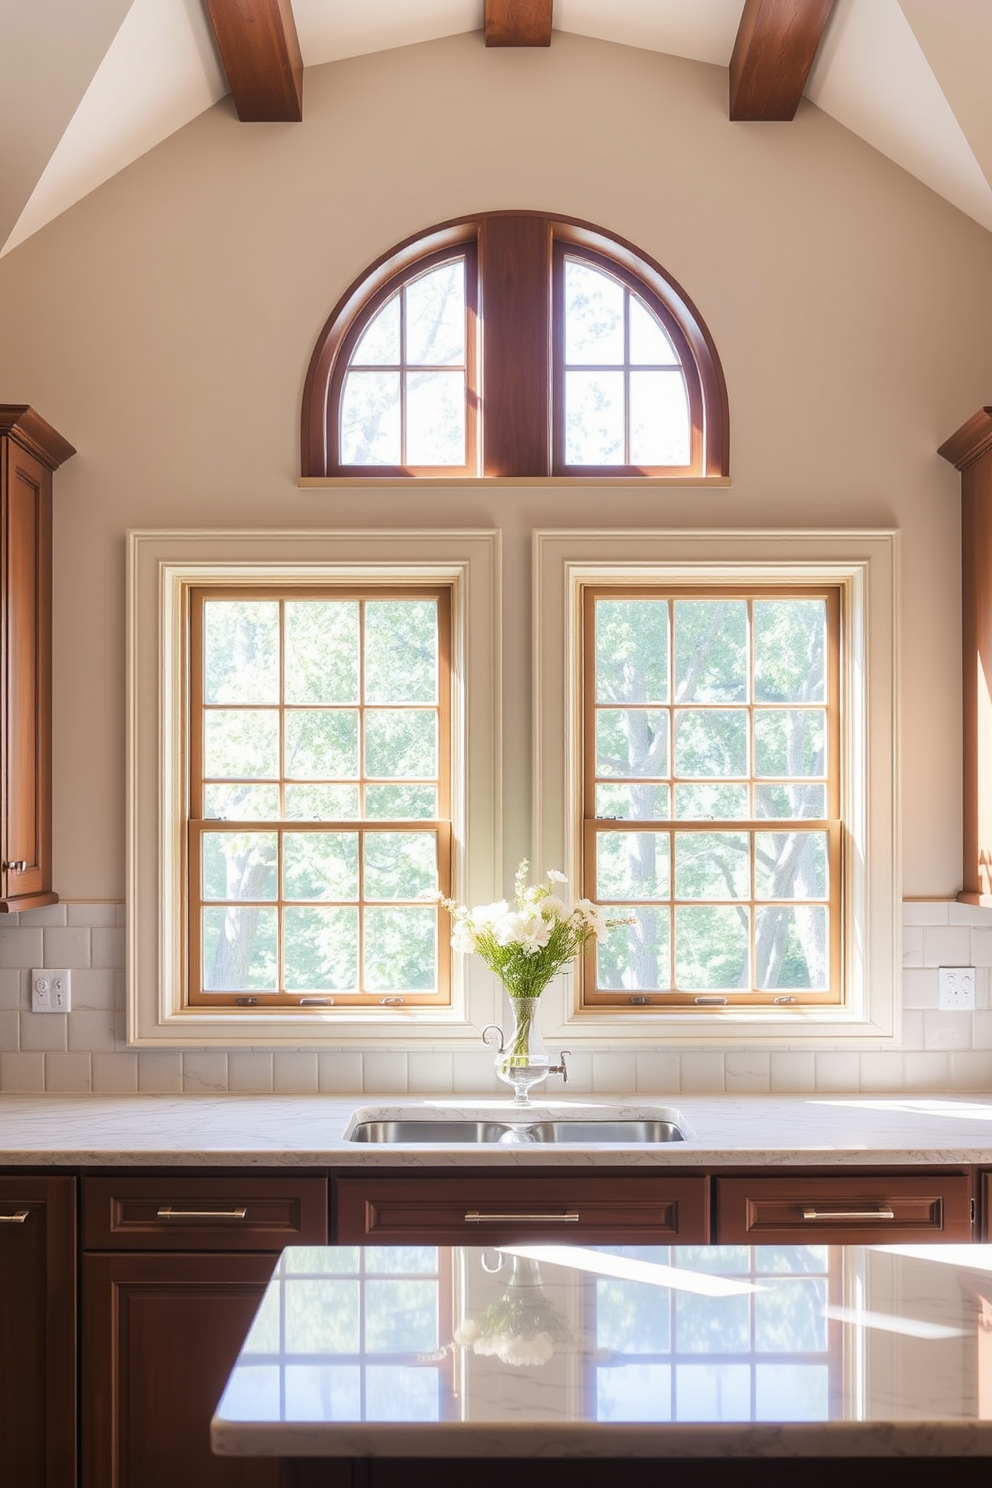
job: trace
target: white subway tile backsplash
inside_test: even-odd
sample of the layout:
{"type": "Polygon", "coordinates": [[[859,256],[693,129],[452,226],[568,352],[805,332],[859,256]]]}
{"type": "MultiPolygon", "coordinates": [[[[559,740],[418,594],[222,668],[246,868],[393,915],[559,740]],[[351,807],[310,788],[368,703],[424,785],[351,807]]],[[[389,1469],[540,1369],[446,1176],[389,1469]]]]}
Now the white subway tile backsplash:
{"type": "Polygon", "coordinates": [[[992,1092],[992,1053],[980,1051],[952,1052],[949,1056],[952,1091],[973,1091],[992,1092]]]}
{"type": "MultiPolygon", "coordinates": [[[[615,1093],[628,1095],[635,1092],[637,1087],[636,1056],[635,1052],[594,1052],[592,1056],[592,1089],[599,1094],[615,1093]]],[[[554,1077],[550,1077],[545,1088],[549,1094],[556,1092],[559,1083],[554,1077]]]]}
{"type": "Polygon", "coordinates": [[[72,961],[61,964],[69,965],[72,970],[71,985],[71,997],[73,1014],[80,1011],[96,1011],[111,1012],[115,1006],[115,972],[105,969],[94,969],[78,967],[72,961]]]}
{"type": "Polygon", "coordinates": [[[407,1065],[408,1055],[404,1052],[386,1052],[374,1051],[363,1053],[363,1087],[366,1092],[387,1093],[404,1093],[407,1089],[408,1070],[407,1065]]]}
{"type": "Polygon", "coordinates": [[[66,905],[62,902],[29,911],[22,911],[19,916],[20,925],[32,928],[60,926],[67,924],[67,914],[66,905]]]}
{"type": "Polygon", "coordinates": [[[92,1073],[92,1089],[94,1093],[107,1094],[135,1094],[138,1090],[138,1055],[130,1051],[111,1054],[101,1053],[93,1053],[91,1057],[92,1073]]]}
{"type": "Polygon", "coordinates": [[[904,1058],[905,1084],[907,1089],[915,1091],[947,1091],[950,1084],[950,1071],[949,1054],[941,1052],[921,1052],[913,1051],[905,1053],[904,1058]]]}
{"type": "Polygon", "coordinates": [[[955,1011],[929,1011],[924,1012],[924,1046],[927,1051],[938,1050],[949,1051],[970,1049],[972,1045],[972,1020],[977,1015],[955,1011]]]}
{"type": "Polygon", "coordinates": [[[43,952],[43,933],[41,929],[31,929],[2,926],[0,930],[0,967],[19,968],[30,968],[44,965],[43,952]]]}
{"type": "Polygon", "coordinates": [[[918,925],[923,926],[936,926],[949,924],[949,900],[908,900],[903,903],[902,921],[904,926],[918,925]]]}
{"type": "Polygon", "coordinates": [[[858,1053],[825,1051],[815,1053],[816,1092],[852,1092],[860,1089],[860,1065],[858,1053]]]}
{"type": "Polygon", "coordinates": [[[179,1051],[164,1050],[160,1051],[142,1051],[137,1056],[137,1070],[138,1092],[142,1094],[178,1094],[183,1092],[183,1054],[179,1051]]]}
{"type": "Polygon", "coordinates": [[[91,931],[91,955],[90,964],[95,967],[118,968],[124,967],[126,950],[124,929],[118,928],[96,928],[91,931]]]}
{"type": "Polygon", "coordinates": [[[813,1052],[805,1051],[772,1051],[769,1061],[769,1088],[772,1093],[810,1092],[815,1090],[815,1056],[813,1052]]]}
{"type": "Polygon", "coordinates": [[[417,1051],[408,1054],[407,1088],[409,1093],[450,1093],[453,1087],[453,1066],[454,1056],[450,1053],[442,1051],[417,1051]]]}
{"type": "Polygon", "coordinates": [[[927,968],[904,968],[902,979],[904,1008],[922,1009],[927,1008],[937,1009],[939,984],[939,976],[937,967],[927,968]]]}
{"type": "Polygon", "coordinates": [[[19,1016],[19,1045],[21,1051],[64,1052],[67,1048],[67,1024],[69,1015],[61,1014],[22,1012],[19,1016]]]}
{"type": "Polygon", "coordinates": [[[40,965],[49,967],[86,968],[90,966],[90,930],[83,928],[54,927],[43,930],[44,958],[40,965]]]}
{"type": "Polygon", "coordinates": [[[971,928],[958,926],[936,926],[926,928],[924,932],[924,965],[932,967],[970,965],[972,932],[971,928]]]}
{"type": "Polygon", "coordinates": [[[971,1020],[972,1026],[972,1047],[978,1050],[992,1049],[992,1011],[982,1010],[974,1013],[971,1020]]]}
{"type": "Polygon", "coordinates": [[[43,1093],[45,1089],[44,1053],[20,1053],[6,1052],[0,1054],[0,1088],[6,1093],[43,1093]]]}
{"type": "Polygon", "coordinates": [[[186,1051],[182,1053],[183,1067],[183,1090],[188,1093],[222,1093],[228,1089],[228,1057],[226,1053],[213,1051],[193,1052],[186,1051]]]}
{"type": "Polygon", "coordinates": [[[242,1093],[265,1094],[272,1093],[273,1085],[273,1055],[268,1053],[232,1052],[227,1055],[227,1089],[232,1092],[242,1093]]]}
{"type": "Polygon", "coordinates": [[[495,1074],[492,1051],[467,1050],[459,1053],[453,1061],[453,1092],[465,1094],[509,1094],[509,1087],[498,1082],[495,1074]]]}
{"type": "Polygon", "coordinates": [[[727,1053],[724,1057],[724,1077],[726,1094],[752,1093],[766,1093],[769,1089],[769,1053],[753,1050],[749,1050],[745,1052],[727,1053]]]}
{"type": "Polygon", "coordinates": [[[8,1050],[16,1053],[19,1049],[19,1012],[15,1007],[10,1009],[0,1010],[0,1050],[8,1050]]]}
{"type": "MultiPolygon", "coordinates": [[[[638,1093],[660,1095],[677,1092],[680,1088],[679,1055],[673,1052],[639,1052],[635,1054],[636,1076],[636,1088],[638,1093]]],[[[569,1059],[570,1070],[575,1060],[569,1059]]],[[[570,1071],[570,1084],[573,1077],[570,1071]]]]}
{"type": "Polygon", "coordinates": [[[75,1011],[75,1005],[67,1020],[67,1046],[70,1051],[84,1051],[106,1053],[113,1053],[117,1046],[114,1030],[112,1015],[105,1011],[75,1011]]]}
{"type": "Polygon", "coordinates": [[[924,928],[920,926],[904,926],[902,933],[902,959],[904,968],[909,967],[919,967],[923,965],[924,945],[924,928]]]}
{"type": "Polygon", "coordinates": [[[318,1090],[322,1093],[361,1093],[363,1088],[363,1056],[361,1052],[353,1051],[318,1052],[318,1090]]]}
{"type": "Polygon", "coordinates": [[[45,1053],[45,1090],[54,1093],[88,1093],[91,1089],[91,1057],[89,1053],[45,1053]]]}
{"type": "Polygon", "coordinates": [[[118,905],[112,902],[70,902],[65,905],[66,913],[66,923],[70,926],[100,927],[113,928],[118,924],[117,915],[118,905]]]}
{"type": "MultiPolygon", "coordinates": [[[[27,988],[27,973],[19,969],[7,968],[0,971],[0,1009],[20,1009],[29,1007],[29,1000],[27,988]]],[[[0,1043],[0,1048],[7,1046],[0,1043]]]]}
{"type": "Polygon", "coordinates": [[[861,1074],[861,1090],[868,1092],[883,1092],[904,1089],[904,1057],[902,1053],[882,1052],[871,1052],[860,1054],[861,1074]]]}
{"type": "Polygon", "coordinates": [[[981,906],[948,901],[948,920],[951,925],[965,925],[979,927],[992,927],[992,910],[981,906]]]}
{"type": "Polygon", "coordinates": [[[315,1052],[305,1051],[277,1051],[273,1057],[273,1079],[272,1088],[276,1094],[314,1094],[318,1089],[317,1056],[315,1052]]]}
{"type": "Polygon", "coordinates": [[[680,1087],[683,1092],[706,1093],[723,1093],[725,1088],[724,1081],[724,1056],[722,1052],[712,1051],[685,1052],[680,1055],[681,1078],[680,1087]]]}

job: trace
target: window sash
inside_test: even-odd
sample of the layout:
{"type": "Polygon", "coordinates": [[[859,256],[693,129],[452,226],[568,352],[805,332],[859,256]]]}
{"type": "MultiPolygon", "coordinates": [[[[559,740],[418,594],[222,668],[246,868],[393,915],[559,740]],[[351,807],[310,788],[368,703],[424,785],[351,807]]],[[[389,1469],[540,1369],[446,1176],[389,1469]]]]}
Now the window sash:
{"type": "MultiPolygon", "coordinates": [[[[586,949],[581,970],[580,1007],[608,1008],[622,1016],[664,1006],[690,1008],[705,1015],[739,1007],[834,1006],[843,1003],[843,827],[840,706],[841,686],[841,589],[832,585],[733,585],[715,584],[582,585],[582,702],[581,706],[582,812],[581,874],[583,895],[618,910],[656,906],[668,915],[667,988],[608,989],[598,985],[598,954],[595,942],[586,949]],[[749,737],[753,737],[753,714],[774,707],[754,699],[753,601],[776,599],[823,599],[826,613],[826,697],[815,703],[778,706],[823,709],[826,713],[826,773],[826,814],[818,818],[799,817],[679,818],[669,797],[669,816],[639,819],[596,817],[596,769],[597,713],[604,707],[647,707],[672,719],[681,708],[738,709],[748,715],[749,737]],[[674,697],[674,603],[694,598],[748,602],[748,688],[744,701],[703,703],[674,697]],[[596,702],[596,604],[604,600],[657,600],[668,604],[669,688],[666,703],[635,704],[596,702]],[[822,990],[787,987],[762,989],[755,985],[757,915],[763,908],[822,906],[828,918],[826,986],[822,990]],[[746,987],[704,989],[677,986],[676,914],[679,909],[729,907],[743,911],[747,921],[746,987]],[[826,839],[827,895],[801,899],[771,898],[755,894],[755,842],[760,833],[820,832],[826,839]],[[674,869],[676,835],[731,833],[748,837],[748,892],[737,897],[692,897],[677,894],[674,869]],[[647,900],[597,897],[598,840],[606,833],[652,833],[668,840],[668,890],[647,900]]],[[[747,772],[731,778],[752,792],[767,779],[755,773],[753,758],[749,757],[747,772]]],[[[673,791],[677,780],[672,757],[661,780],[673,791]]],[[[729,777],[707,777],[707,783],[721,783],[729,777]]],[[[610,776],[609,783],[624,784],[623,778],[610,776]]]]}

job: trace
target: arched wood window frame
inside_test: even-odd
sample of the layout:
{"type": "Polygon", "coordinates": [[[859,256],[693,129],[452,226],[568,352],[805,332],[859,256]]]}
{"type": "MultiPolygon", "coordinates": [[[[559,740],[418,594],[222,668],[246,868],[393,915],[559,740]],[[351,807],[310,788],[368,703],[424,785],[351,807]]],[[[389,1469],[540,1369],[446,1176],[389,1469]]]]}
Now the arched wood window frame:
{"type": "Polygon", "coordinates": [[[302,474],[304,478],[446,478],[461,481],[476,478],[651,478],[678,484],[702,480],[724,480],[729,474],[729,411],[725,379],[713,339],[692,301],[660,265],[626,241],[581,221],[531,212],[497,212],[441,224],[398,245],[356,279],[334,309],[318,337],[306,377],[302,408],[302,474]],[[626,465],[580,466],[565,463],[563,424],[563,262],[566,255],[580,258],[621,281],[646,303],[672,339],[685,375],[691,425],[690,464],[678,467],[626,465]],[[466,354],[468,359],[465,466],[344,465],[339,458],[340,397],[352,353],[369,322],[395,292],[429,269],[458,256],[466,260],[466,354]]]}

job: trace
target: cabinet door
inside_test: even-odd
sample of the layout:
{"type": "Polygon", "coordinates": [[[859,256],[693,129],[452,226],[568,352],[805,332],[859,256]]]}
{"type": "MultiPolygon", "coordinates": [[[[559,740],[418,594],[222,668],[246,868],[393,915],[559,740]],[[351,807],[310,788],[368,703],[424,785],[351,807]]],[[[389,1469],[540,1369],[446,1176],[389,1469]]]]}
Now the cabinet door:
{"type": "Polygon", "coordinates": [[[778,1244],[795,1242],[799,1236],[823,1242],[868,1244],[971,1241],[972,1233],[970,1208],[971,1186],[968,1174],[906,1175],[897,1171],[872,1175],[829,1176],[795,1175],[716,1178],[716,1238],[718,1243],[778,1244]]]}
{"type": "Polygon", "coordinates": [[[2,573],[3,687],[2,749],[3,765],[3,809],[0,836],[0,890],[9,909],[32,908],[56,900],[51,890],[51,821],[50,798],[51,760],[51,473],[41,462],[9,438],[3,441],[2,519],[0,526],[2,573]]]}
{"type": "Polygon", "coordinates": [[[415,1243],[481,1245],[536,1239],[612,1243],[705,1243],[709,1237],[709,1182],[704,1176],[570,1177],[539,1175],[504,1178],[489,1173],[478,1176],[393,1178],[370,1175],[337,1178],[336,1238],[338,1243],[415,1243]]]}
{"type": "Polygon", "coordinates": [[[215,1458],[210,1451],[209,1423],[275,1264],[277,1255],[174,1254],[86,1254],[83,1259],[82,1374],[85,1383],[82,1412],[82,1488],[275,1488],[280,1478],[275,1460],[215,1458]]]}
{"type": "Polygon", "coordinates": [[[75,1184],[72,1178],[13,1177],[0,1177],[0,1481],[29,1488],[72,1488],[76,1481],[75,1282],[75,1184]]]}

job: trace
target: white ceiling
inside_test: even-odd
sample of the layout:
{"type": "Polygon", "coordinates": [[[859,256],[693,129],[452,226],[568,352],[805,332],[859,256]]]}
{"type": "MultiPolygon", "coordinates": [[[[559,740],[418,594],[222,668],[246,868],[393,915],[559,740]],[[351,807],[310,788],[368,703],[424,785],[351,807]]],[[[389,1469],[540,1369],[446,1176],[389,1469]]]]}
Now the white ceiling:
{"type": "MultiPolygon", "coordinates": [[[[0,239],[5,253],[222,97],[227,90],[201,0],[0,0],[0,138],[18,143],[0,162],[0,239]]],[[[992,0],[838,0],[805,94],[815,104],[992,232],[992,102],[987,79],[992,46],[992,0]]],[[[554,0],[555,29],[726,66],[732,51],[744,0],[554,0]]],[[[482,25],[482,0],[292,0],[305,66],[479,29],[482,25]]],[[[738,127],[788,128],[785,124],[738,127]]]]}

